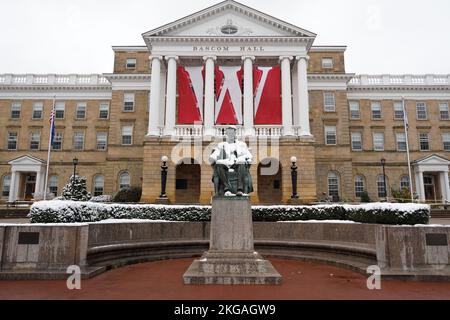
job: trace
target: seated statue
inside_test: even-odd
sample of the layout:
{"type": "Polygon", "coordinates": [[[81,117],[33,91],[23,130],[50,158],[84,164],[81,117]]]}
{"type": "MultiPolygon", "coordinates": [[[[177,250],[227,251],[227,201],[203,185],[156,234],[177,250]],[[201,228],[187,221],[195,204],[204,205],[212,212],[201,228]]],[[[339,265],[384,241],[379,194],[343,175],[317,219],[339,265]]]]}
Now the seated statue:
{"type": "Polygon", "coordinates": [[[229,126],[226,131],[227,141],[219,143],[218,145],[213,151],[209,159],[214,169],[213,178],[212,180],[215,188],[215,194],[219,196],[246,196],[253,191],[252,179],[249,170],[252,160],[252,156],[245,142],[236,140],[236,127],[232,126],[229,126]]]}

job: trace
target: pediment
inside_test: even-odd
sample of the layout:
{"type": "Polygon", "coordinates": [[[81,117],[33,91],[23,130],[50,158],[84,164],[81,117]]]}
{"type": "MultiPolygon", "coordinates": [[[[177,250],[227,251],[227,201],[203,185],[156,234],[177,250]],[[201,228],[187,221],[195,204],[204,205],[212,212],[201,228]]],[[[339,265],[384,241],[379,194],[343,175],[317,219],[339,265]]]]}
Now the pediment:
{"type": "Polygon", "coordinates": [[[227,0],[218,4],[166,25],[143,34],[143,38],[156,37],[255,37],[300,37],[315,38],[316,34],[288,23],[231,0],[227,0]]]}
{"type": "Polygon", "coordinates": [[[41,165],[45,163],[44,161],[38,158],[30,156],[21,156],[23,157],[16,158],[8,162],[9,165],[13,165],[17,166],[24,165],[41,165]]]}
{"type": "Polygon", "coordinates": [[[450,165],[450,161],[440,156],[436,155],[433,155],[414,161],[414,164],[423,165],[450,165]]]}

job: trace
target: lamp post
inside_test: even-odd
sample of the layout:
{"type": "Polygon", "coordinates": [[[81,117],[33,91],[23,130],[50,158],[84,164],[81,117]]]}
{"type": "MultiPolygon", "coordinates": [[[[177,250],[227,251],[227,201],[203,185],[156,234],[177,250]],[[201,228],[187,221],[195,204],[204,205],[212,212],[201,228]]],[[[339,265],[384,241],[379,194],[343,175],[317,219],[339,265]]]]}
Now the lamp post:
{"type": "Polygon", "coordinates": [[[385,196],[387,202],[387,193],[386,178],[385,171],[386,159],[382,158],[381,161],[382,168],[383,172],[383,181],[385,196]]]}
{"type": "Polygon", "coordinates": [[[167,156],[163,156],[161,159],[162,163],[161,170],[161,191],[160,198],[167,198],[166,191],[167,173],[168,165],[167,167],[168,158],[167,156]]]}
{"type": "Polygon", "coordinates": [[[297,193],[297,171],[298,167],[296,166],[297,158],[294,156],[292,156],[291,159],[290,158],[292,164],[291,169],[292,190],[291,200],[292,199],[298,199],[299,197],[297,193]]]}
{"type": "Polygon", "coordinates": [[[78,158],[74,157],[76,158],[73,158],[73,167],[74,167],[73,172],[73,176],[75,179],[76,175],[76,168],[78,164],[78,158]]]}

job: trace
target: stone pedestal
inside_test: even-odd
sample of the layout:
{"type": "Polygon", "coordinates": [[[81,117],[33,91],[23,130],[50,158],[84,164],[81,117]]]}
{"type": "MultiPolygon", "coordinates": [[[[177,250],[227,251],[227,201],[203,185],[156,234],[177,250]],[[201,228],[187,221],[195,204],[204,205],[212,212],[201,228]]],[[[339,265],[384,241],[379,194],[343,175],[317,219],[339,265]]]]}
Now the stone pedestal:
{"type": "Polygon", "coordinates": [[[280,275],[268,260],[264,260],[258,253],[254,251],[252,215],[250,201],[248,197],[214,197],[212,205],[212,214],[210,236],[210,249],[199,259],[195,260],[183,276],[185,284],[280,284],[282,279],[280,275]]]}

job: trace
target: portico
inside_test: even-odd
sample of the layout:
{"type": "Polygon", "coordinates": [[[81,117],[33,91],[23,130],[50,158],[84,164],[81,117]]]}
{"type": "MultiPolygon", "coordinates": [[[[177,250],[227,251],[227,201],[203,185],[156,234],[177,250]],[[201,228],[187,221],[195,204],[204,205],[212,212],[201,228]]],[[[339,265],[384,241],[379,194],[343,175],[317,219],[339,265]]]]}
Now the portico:
{"type": "Polygon", "coordinates": [[[18,200],[29,200],[34,199],[36,193],[43,193],[45,181],[45,163],[43,160],[30,156],[24,156],[12,160],[8,163],[11,167],[11,182],[8,202],[12,202],[18,200]]]}
{"type": "Polygon", "coordinates": [[[449,169],[450,161],[437,155],[432,155],[416,161],[412,163],[414,171],[416,186],[416,192],[420,202],[449,202],[450,200],[449,169]]]}
{"type": "Polygon", "coordinates": [[[238,3],[230,1],[209,8],[162,27],[142,34],[151,54],[151,87],[149,99],[150,109],[147,136],[151,137],[192,135],[205,136],[216,136],[221,125],[232,124],[238,126],[238,134],[245,136],[301,136],[310,137],[308,84],[307,71],[308,52],[314,42],[315,34],[254,10],[238,3]],[[199,114],[197,118],[186,121],[181,114],[184,107],[199,114]],[[193,93],[183,91],[183,80],[188,91],[192,88],[196,97],[185,97],[193,93]],[[267,77],[271,77],[269,83],[279,83],[280,87],[266,85],[267,77]],[[278,113],[276,97],[280,100],[280,109],[278,113]],[[183,72],[186,72],[186,79],[179,79],[183,72]],[[255,79],[258,71],[260,75],[255,79]]]}

